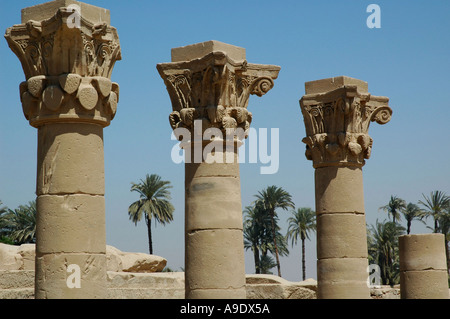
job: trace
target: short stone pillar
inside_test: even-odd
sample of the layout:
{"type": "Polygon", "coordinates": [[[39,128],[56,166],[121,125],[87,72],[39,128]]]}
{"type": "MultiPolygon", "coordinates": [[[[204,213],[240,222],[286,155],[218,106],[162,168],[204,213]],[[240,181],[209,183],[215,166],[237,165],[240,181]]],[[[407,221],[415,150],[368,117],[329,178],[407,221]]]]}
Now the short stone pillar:
{"type": "Polygon", "coordinates": [[[176,137],[180,140],[185,153],[185,278],[186,298],[191,299],[205,298],[209,299],[222,298],[227,299],[246,298],[242,211],[238,154],[238,148],[247,135],[253,116],[247,109],[250,94],[263,95],[271,89],[280,69],[276,66],[252,64],[246,62],[245,49],[216,41],[209,41],[172,49],[172,63],[157,64],[157,68],[164,81],[171,99],[173,112],[169,116],[170,123],[176,137]]]}
{"type": "Polygon", "coordinates": [[[390,120],[392,112],[388,105],[388,98],[373,96],[368,93],[368,84],[363,81],[343,76],[304,83],[306,94],[301,98],[300,103],[307,135],[303,140],[306,145],[306,158],[313,161],[315,172],[315,186],[317,225],[317,253],[318,299],[363,299],[371,297],[367,283],[368,275],[368,257],[364,201],[362,167],[370,155],[373,140],[368,134],[369,125],[372,120],[384,125],[390,120]]]}
{"type": "Polygon", "coordinates": [[[400,291],[401,299],[449,299],[449,290],[445,248],[444,234],[428,234],[404,235],[399,237],[400,276],[400,291]]]}
{"type": "Polygon", "coordinates": [[[22,24],[15,25],[6,31],[5,37],[10,47],[20,60],[27,80],[20,84],[20,96],[24,114],[29,123],[38,130],[37,161],[37,173],[36,262],[35,297],[40,299],[47,298],[107,298],[106,281],[106,246],[105,225],[103,128],[109,125],[116,112],[119,93],[119,86],[109,80],[115,61],[121,59],[119,39],[115,28],[111,27],[108,10],[71,0],[57,0],[22,9],[22,24]]]}

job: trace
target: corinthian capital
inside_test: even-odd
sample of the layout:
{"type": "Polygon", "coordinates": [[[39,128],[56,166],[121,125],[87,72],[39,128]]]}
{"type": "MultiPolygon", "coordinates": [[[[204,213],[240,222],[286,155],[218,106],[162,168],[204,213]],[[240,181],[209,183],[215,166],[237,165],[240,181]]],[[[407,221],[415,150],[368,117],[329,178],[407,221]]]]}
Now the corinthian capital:
{"type": "Polygon", "coordinates": [[[356,166],[361,167],[370,156],[373,140],[368,134],[370,121],[385,124],[391,120],[392,110],[388,105],[389,99],[385,97],[371,95],[367,90],[367,83],[353,78],[343,76],[309,82],[305,83],[306,95],[301,98],[300,103],[307,135],[303,140],[306,145],[306,158],[313,161],[313,167],[330,166],[356,166]]]}
{"type": "Polygon", "coordinates": [[[22,13],[22,23],[7,29],[5,37],[11,49],[18,57],[24,70],[26,81],[20,84],[20,95],[25,116],[32,126],[39,126],[50,121],[58,121],[77,120],[93,122],[106,126],[115,115],[119,92],[118,85],[110,80],[115,61],[122,59],[117,30],[109,25],[109,11],[104,9],[72,0],[57,0],[24,9],[22,13]]]}
{"type": "Polygon", "coordinates": [[[247,63],[245,56],[245,49],[215,41],[209,41],[172,50],[172,62],[158,64],[157,68],[165,84],[171,99],[173,111],[169,118],[172,129],[180,127],[193,129],[194,120],[201,120],[203,129],[212,128],[217,128],[222,130],[240,128],[247,132],[252,120],[252,114],[247,109],[250,94],[261,96],[267,93],[274,85],[274,81],[278,75],[280,67],[272,65],[264,65],[247,63]]]}

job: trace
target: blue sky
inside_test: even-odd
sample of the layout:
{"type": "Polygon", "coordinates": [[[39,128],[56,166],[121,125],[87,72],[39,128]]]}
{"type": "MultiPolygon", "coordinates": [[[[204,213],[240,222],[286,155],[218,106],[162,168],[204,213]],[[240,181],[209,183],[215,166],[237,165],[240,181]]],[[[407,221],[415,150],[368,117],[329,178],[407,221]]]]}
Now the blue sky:
{"type": "MultiPolygon", "coordinates": [[[[121,43],[123,60],[117,62],[111,78],[120,85],[120,100],[116,117],[104,131],[106,199],[106,229],[107,243],[125,251],[148,252],[145,222],[136,227],[128,220],[127,207],[139,197],[130,191],[131,182],[137,182],[148,173],[156,173],[173,183],[172,195],[176,219],[165,227],[158,225],[153,232],[155,254],[166,257],[171,268],[178,269],[184,265],[184,166],[173,163],[170,156],[175,141],[171,140],[171,130],[168,119],[172,106],[165,86],[156,69],[156,63],[170,62],[170,48],[211,40],[217,40],[246,48],[248,63],[274,64],[282,67],[273,89],[263,97],[251,96],[248,109],[253,113],[252,128],[279,128],[280,166],[276,175],[259,175],[260,164],[241,164],[241,190],[243,206],[249,205],[258,191],[269,185],[281,186],[291,193],[297,207],[314,207],[314,169],[304,155],[305,145],[300,141],[306,135],[298,101],[304,94],[304,82],[343,75],[367,81],[370,94],[389,97],[394,117],[384,127],[372,122],[369,132],[374,141],[371,157],[363,168],[366,216],[369,225],[388,217],[377,208],[388,203],[390,195],[396,195],[410,202],[416,202],[435,189],[450,193],[449,137],[450,103],[450,1],[282,1],[145,1],[91,0],[85,2],[111,10],[111,24],[117,28],[121,43]],[[377,3],[381,9],[381,29],[369,29],[366,25],[367,5],[377,3]]],[[[3,40],[0,44],[0,199],[12,209],[35,198],[37,131],[24,119],[19,98],[19,85],[25,78],[19,61],[3,40]]],[[[0,5],[0,30],[20,23],[20,10],[44,1],[2,1],[0,5]]],[[[294,281],[301,280],[300,247],[295,246],[288,257],[281,258],[282,277],[294,281]]],[[[316,278],[315,239],[307,243],[307,277],[316,278]]],[[[246,252],[246,271],[253,274],[254,268],[251,252],[246,252]]],[[[423,225],[413,221],[412,233],[431,232],[423,225]]],[[[285,232],[288,213],[279,211],[280,222],[285,232]]]]}

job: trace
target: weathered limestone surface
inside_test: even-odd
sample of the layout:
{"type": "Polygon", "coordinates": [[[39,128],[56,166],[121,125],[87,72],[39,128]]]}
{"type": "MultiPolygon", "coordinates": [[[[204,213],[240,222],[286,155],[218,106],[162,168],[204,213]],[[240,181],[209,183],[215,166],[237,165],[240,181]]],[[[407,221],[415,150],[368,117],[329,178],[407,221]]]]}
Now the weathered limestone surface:
{"type": "MultiPolygon", "coordinates": [[[[161,272],[165,267],[168,261],[164,258],[156,255],[151,255],[144,253],[124,252],[112,246],[108,245],[106,247],[107,270],[114,272],[133,272],[138,273],[161,272]]],[[[0,243],[0,270],[19,271],[17,270],[31,271],[35,271],[35,244],[25,244],[17,246],[0,243]]]]}
{"type": "Polygon", "coordinates": [[[364,299],[370,297],[370,291],[367,285],[368,272],[367,247],[362,167],[370,156],[373,141],[368,132],[370,122],[375,121],[380,124],[385,124],[390,120],[392,112],[388,105],[388,98],[373,96],[368,92],[368,84],[363,81],[344,76],[305,82],[306,95],[299,100],[307,135],[303,140],[306,145],[306,157],[313,162],[315,170],[315,188],[317,225],[318,287],[317,296],[321,299],[364,299]]]}
{"type": "Polygon", "coordinates": [[[117,30],[109,25],[109,10],[71,0],[58,0],[22,9],[22,23],[7,29],[5,37],[11,49],[18,57],[22,65],[26,80],[20,84],[19,90],[24,114],[30,125],[38,129],[38,159],[36,193],[37,197],[36,246],[36,298],[103,298],[107,295],[106,284],[106,263],[104,185],[103,130],[115,116],[119,95],[119,86],[111,81],[111,75],[115,61],[122,59],[117,30]],[[75,289],[68,286],[67,281],[71,265],[77,265],[81,271],[81,287],[75,289]]]}
{"type": "Polygon", "coordinates": [[[262,96],[272,88],[280,70],[279,66],[252,64],[246,62],[245,49],[216,41],[205,42],[172,49],[172,62],[158,64],[157,68],[167,88],[172,104],[172,112],[169,117],[170,124],[175,134],[180,140],[185,153],[185,236],[186,298],[245,298],[245,268],[244,261],[242,211],[238,155],[238,148],[248,133],[253,116],[247,109],[250,95],[262,96]]]}
{"type": "Polygon", "coordinates": [[[0,243],[0,270],[35,270],[35,244],[24,244],[20,246],[9,245],[0,243]]]}
{"type": "MultiPolygon", "coordinates": [[[[138,273],[107,271],[107,282],[108,298],[113,299],[184,299],[185,295],[184,273],[180,272],[166,273],[138,273]]],[[[247,299],[316,299],[317,282],[311,278],[301,282],[289,282],[277,276],[271,275],[262,275],[246,274],[246,293],[247,299]]],[[[34,299],[34,271],[30,270],[0,270],[0,299],[34,299]]],[[[397,286],[393,288],[386,286],[380,286],[382,287],[370,289],[371,298],[376,299],[400,299],[400,288],[397,286]]]]}
{"type": "Polygon", "coordinates": [[[426,234],[404,235],[399,237],[400,274],[401,286],[401,299],[450,299],[448,292],[449,288],[445,249],[445,242],[443,234],[432,233],[434,234],[426,234]]]}

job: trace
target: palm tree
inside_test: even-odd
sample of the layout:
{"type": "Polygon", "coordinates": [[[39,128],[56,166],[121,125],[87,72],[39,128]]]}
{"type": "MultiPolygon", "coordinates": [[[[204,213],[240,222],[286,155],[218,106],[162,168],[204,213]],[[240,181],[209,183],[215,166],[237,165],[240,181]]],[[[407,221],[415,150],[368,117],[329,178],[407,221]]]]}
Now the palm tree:
{"type": "Polygon", "coordinates": [[[368,231],[368,243],[369,263],[376,263],[380,268],[380,276],[383,285],[393,285],[399,283],[399,265],[398,242],[398,237],[403,234],[404,234],[405,228],[396,223],[390,221],[381,223],[380,224],[377,219],[375,227],[372,224],[368,231]]]}
{"type": "Polygon", "coordinates": [[[380,207],[380,208],[388,213],[388,217],[392,215],[393,221],[396,224],[396,220],[400,220],[401,214],[400,216],[400,212],[406,208],[406,202],[402,199],[396,196],[391,196],[390,200],[387,205],[380,207]]]}
{"type": "MultiPolygon", "coordinates": [[[[275,253],[271,218],[267,210],[266,211],[260,201],[256,201],[253,206],[247,206],[243,212],[244,216],[244,247],[246,250],[251,249],[254,255],[255,271],[256,274],[264,273],[268,273],[268,270],[276,265],[271,266],[273,259],[268,254],[269,252],[273,254],[275,253]]],[[[278,218],[275,216],[276,224],[276,240],[278,244],[278,248],[280,256],[288,255],[289,251],[288,251],[286,238],[280,233],[280,229],[277,225],[278,218]]]]}
{"type": "Polygon", "coordinates": [[[137,184],[133,183],[130,191],[137,191],[140,195],[140,199],[131,204],[128,209],[129,218],[137,225],[137,223],[144,215],[147,226],[148,234],[149,250],[150,254],[153,254],[153,248],[151,230],[151,221],[153,218],[158,222],[164,225],[173,220],[173,214],[174,208],[170,201],[171,198],[169,189],[172,188],[169,181],[162,181],[160,176],[156,174],[148,175],[137,184]]]}
{"type": "Polygon", "coordinates": [[[277,241],[277,237],[276,233],[277,227],[275,223],[276,216],[276,209],[280,208],[284,210],[295,207],[290,194],[281,187],[274,186],[270,186],[265,189],[258,192],[256,196],[257,200],[261,202],[264,208],[268,212],[271,219],[272,237],[273,241],[276,260],[278,274],[281,278],[281,273],[279,257],[279,253],[277,241]]]}
{"type": "Polygon", "coordinates": [[[434,233],[438,233],[440,231],[439,220],[443,214],[447,214],[449,212],[445,210],[449,204],[450,206],[450,197],[445,194],[444,192],[440,191],[431,192],[430,197],[426,197],[423,193],[422,195],[426,201],[419,200],[418,203],[425,207],[424,216],[425,218],[429,217],[433,217],[434,221],[434,233]]]}
{"type": "Polygon", "coordinates": [[[314,211],[310,208],[303,207],[305,208],[298,208],[297,211],[293,211],[291,212],[293,216],[288,218],[289,225],[286,237],[292,239],[291,245],[297,244],[298,237],[300,237],[302,246],[302,276],[303,280],[306,280],[305,252],[305,239],[309,239],[309,232],[316,230],[316,216],[314,211]]]}
{"type": "Polygon", "coordinates": [[[26,205],[21,205],[17,208],[13,210],[5,208],[2,208],[0,214],[0,227],[1,235],[6,236],[16,244],[33,243],[36,241],[36,201],[31,201],[26,205]]]}
{"type": "Polygon", "coordinates": [[[244,247],[246,250],[251,249],[254,255],[255,271],[256,274],[260,274],[260,252],[261,248],[262,238],[265,228],[264,225],[268,223],[264,218],[268,215],[264,215],[260,205],[255,205],[253,206],[247,206],[244,211],[244,227],[243,231],[244,237],[244,247]]]}
{"type": "Polygon", "coordinates": [[[411,226],[412,221],[415,219],[421,220],[423,222],[421,218],[423,214],[422,211],[418,205],[412,203],[408,203],[406,207],[402,212],[406,220],[407,224],[407,234],[410,234],[411,226]]]}

